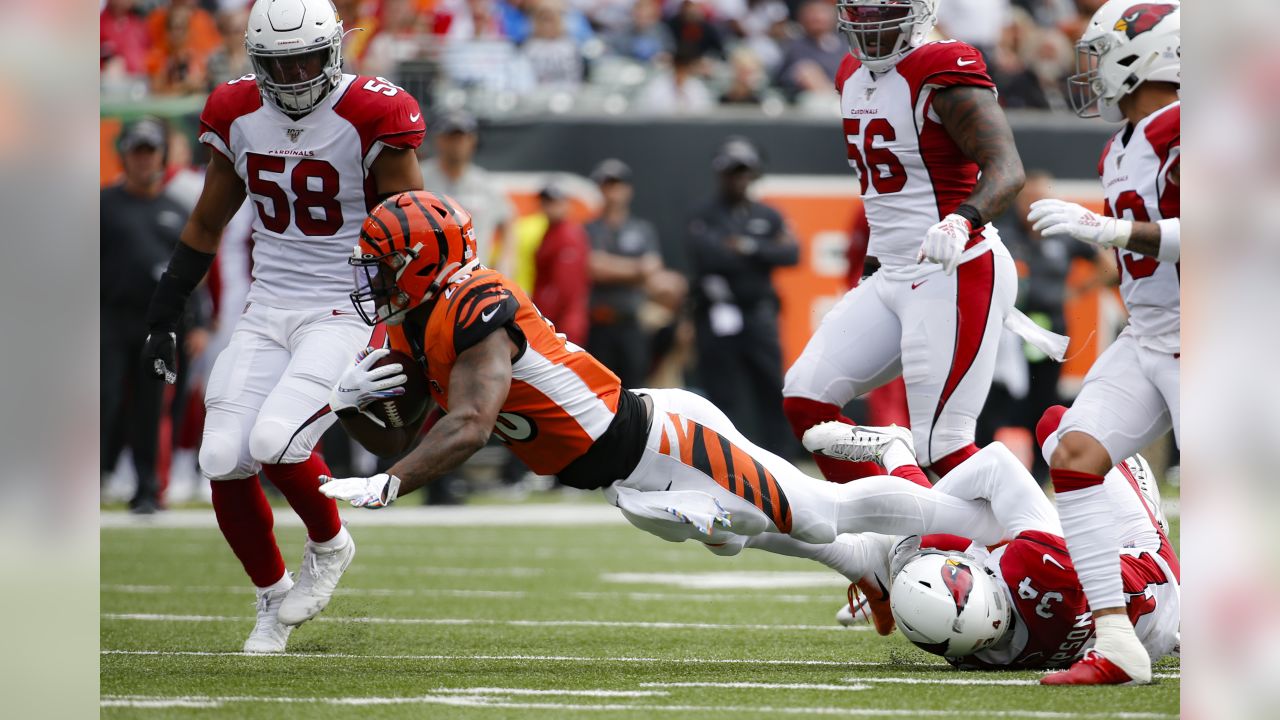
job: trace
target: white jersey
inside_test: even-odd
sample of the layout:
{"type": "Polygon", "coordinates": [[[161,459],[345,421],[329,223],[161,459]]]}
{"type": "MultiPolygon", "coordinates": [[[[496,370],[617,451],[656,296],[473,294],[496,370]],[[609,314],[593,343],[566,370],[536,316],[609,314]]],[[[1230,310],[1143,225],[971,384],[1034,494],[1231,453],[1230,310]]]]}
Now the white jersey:
{"type": "MultiPolygon", "coordinates": [[[[870,230],[868,254],[878,258],[886,275],[906,277],[927,272],[937,266],[917,263],[917,254],[928,229],[954,210],[972,193],[979,175],[979,166],[963,154],[931,108],[936,91],[955,86],[973,86],[995,90],[980,52],[958,40],[924,44],[907,54],[889,71],[875,75],[849,54],[844,58],[836,78],[836,88],[841,96],[842,119],[849,162],[858,176],[870,230]]],[[[994,227],[975,228],[963,260],[974,258],[1000,240],[994,227]]]]}
{"type": "MultiPolygon", "coordinates": [[[[1180,167],[1180,102],[1175,102],[1117,133],[1106,146],[1099,167],[1106,200],[1105,214],[1145,223],[1180,217],[1180,194],[1177,180],[1180,167]]],[[[1117,256],[1121,274],[1121,294],[1130,315],[1128,332],[1135,336],[1142,347],[1164,353],[1180,353],[1180,263],[1161,262],[1153,257],[1118,249],[1117,256]]]]}
{"type": "Polygon", "coordinates": [[[246,185],[249,199],[256,208],[252,234],[252,280],[247,301],[289,310],[349,308],[353,280],[347,261],[369,210],[377,202],[369,168],[384,147],[412,149],[421,145],[425,128],[417,101],[407,92],[380,78],[344,74],[338,86],[312,111],[296,121],[262,99],[252,74],[218,86],[210,95],[201,116],[201,140],[230,160],[246,185]]]}

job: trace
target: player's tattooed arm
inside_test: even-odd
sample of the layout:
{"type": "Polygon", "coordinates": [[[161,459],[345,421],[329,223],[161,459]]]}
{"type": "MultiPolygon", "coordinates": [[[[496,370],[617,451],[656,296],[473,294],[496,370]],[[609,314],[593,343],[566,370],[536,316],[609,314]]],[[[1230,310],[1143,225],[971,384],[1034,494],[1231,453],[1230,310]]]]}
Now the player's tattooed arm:
{"type": "Polygon", "coordinates": [[[964,203],[978,209],[983,223],[991,221],[1004,212],[1024,185],[1025,174],[1011,129],[994,93],[989,89],[972,86],[956,86],[938,92],[933,99],[932,107],[939,117],[944,127],[966,157],[980,165],[981,175],[973,192],[964,203]]]}
{"type": "Polygon", "coordinates": [[[499,412],[509,393],[512,375],[512,359],[517,349],[506,332],[494,332],[458,356],[450,376],[451,401],[449,411],[435,423],[412,452],[387,471],[401,480],[398,495],[403,496],[454,469],[485,445],[493,431],[499,412]]]}

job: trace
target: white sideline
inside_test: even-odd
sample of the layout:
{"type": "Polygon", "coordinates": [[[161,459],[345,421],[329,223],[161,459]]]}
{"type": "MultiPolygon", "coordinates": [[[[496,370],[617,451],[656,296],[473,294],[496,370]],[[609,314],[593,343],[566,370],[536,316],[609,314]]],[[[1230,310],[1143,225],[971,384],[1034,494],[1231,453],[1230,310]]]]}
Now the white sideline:
{"type": "MultiPolygon", "coordinates": [[[[460,707],[479,707],[501,709],[545,709],[575,711],[642,711],[648,713],[680,713],[820,715],[917,717],[973,717],[973,710],[935,710],[892,708],[840,707],[799,707],[626,704],[622,703],[578,704],[555,702],[513,702],[501,700],[496,696],[441,693],[409,697],[334,697],[164,696],[115,695],[103,696],[100,702],[105,707],[161,708],[166,707],[218,707],[224,704],[237,702],[358,706],[414,704],[433,704],[460,707]]],[[[983,716],[997,718],[1118,718],[1128,720],[1164,719],[1175,716],[1153,713],[1083,713],[1029,710],[983,710],[983,716]]],[[[466,689],[450,689],[463,693],[466,689]]]]}
{"type": "MultiPolygon", "coordinates": [[[[597,503],[567,503],[457,506],[450,507],[414,506],[395,506],[382,510],[372,511],[340,506],[341,515],[353,530],[363,527],[439,527],[576,526],[627,525],[626,520],[616,508],[601,500],[597,503]]],[[[128,529],[151,528],[176,529],[217,527],[214,512],[211,508],[174,510],[142,516],[123,511],[100,511],[100,526],[105,529],[128,529]]],[[[296,514],[286,509],[274,513],[276,527],[301,527],[302,523],[296,514]]]]}
{"type": "MultiPolygon", "coordinates": [[[[564,620],[479,619],[473,618],[393,618],[371,617],[317,617],[310,622],[403,625],[442,625],[446,626],[475,625],[529,627],[626,627],[652,629],[697,630],[748,630],[840,632],[870,630],[870,626],[856,626],[849,628],[831,625],[732,624],[728,623],[691,623],[636,621],[564,620]]],[[[107,620],[170,622],[252,622],[253,617],[138,613],[103,613],[100,617],[107,620]]]]}
{"type": "Polygon", "coordinates": [[[706,658],[702,657],[682,658],[631,657],[625,656],[564,656],[515,654],[499,655],[475,655],[415,654],[393,655],[333,653],[314,653],[258,654],[233,651],[189,651],[107,649],[99,651],[103,655],[145,656],[241,657],[268,660],[317,659],[451,661],[579,662],[592,663],[606,662],[648,664],[684,664],[707,665],[711,664],[834,667],[838,668],[918,665],[923,668],[940,667],[932,663],[912,663],[865,661],[845,661],[802,659],[706,658]]]}

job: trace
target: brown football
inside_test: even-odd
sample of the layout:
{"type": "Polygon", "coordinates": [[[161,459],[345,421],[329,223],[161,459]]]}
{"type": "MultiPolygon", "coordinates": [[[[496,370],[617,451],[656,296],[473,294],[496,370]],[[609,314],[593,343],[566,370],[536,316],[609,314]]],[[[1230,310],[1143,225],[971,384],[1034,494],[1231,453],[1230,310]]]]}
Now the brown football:
{"type": "Polygon", "coordinates": [[[396,363],[400,363],[407,378],[404,395],[376,401],[367,407],[368,411],[386,424],[387,428],[401,428],[412,424],[422,416],[426,409],[429,399],[429,393],[425,373],[420,364],[408,354],[392,349],[390,353],[375,363],[374,368],[396,363]]]}

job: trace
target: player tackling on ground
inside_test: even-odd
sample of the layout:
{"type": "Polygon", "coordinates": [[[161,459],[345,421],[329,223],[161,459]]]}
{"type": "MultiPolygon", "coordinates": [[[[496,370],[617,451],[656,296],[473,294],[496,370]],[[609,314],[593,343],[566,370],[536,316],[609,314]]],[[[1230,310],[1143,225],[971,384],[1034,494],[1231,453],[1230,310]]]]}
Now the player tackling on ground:
{"type": "Polygon", "coordinates": [[[1126,613],[1120,561],[1121,542],[1114,519],[1113,500],[1105,490],[1103,477],[1117,459],[1128,457],[1172,428],[1179,441],[1180,289],[1180,12],[1178,3],[1111,0],[1096,13],[1077,46],[1081,72],[1072,77],[1072,102],[1079,114],[1126,124],[1105,147],[1099,169],[1106,199],[1104,217],[1062,200],[1042,200],[1033,205],[1028,219],[1046,236],[1065,236],[1115,249],[1121,270],[1121,293],[1130,316],[1129,325],[1093,366],[1058,432],[1060,441],[1049,462],[1066,541],[1096,620],[1098,641],[1094,650],[1068,671],[1045,677],[1045,684],[1105,684],[1150,682],[1150,660],[1126,613]]]}
{"type": "MultiPolygon", "coordinates": [[[[916,455],[920,463],[942,476],[974,452],[975,423],[991,386],[999,337],[1006,323],[1060,360],[1066,338],[1053,341],[1012,308],[1018,287],[1014,263],[990,221],[1006,209],[1024,183],[1024,169],[981,53],[960,41],[924,42],[936,21],[937,0],[838,0],[838,25],[851,47],[837,75],[848,158],[859,179],[870,230],[868,254],[877,258],[881,269],[846,295],[828,314],[786,376],[783,407],[797,437],[819,422],[840,420],[843,405],[901,375],[905,381],[916,455]]],[[[827,479],[840,482],[884,472],[872,463],[854,464],[819,455],[817,462],[827,479]]]]}
{"type": "Polygon", "coordinates": [[[423,187],[415,152],[425,128],[416,100],[384,79],[342,73],[343,26],[330,0],[257,0],[250,12],[245,44],[256,73],[215,87],[201,115],[201,141],[213,148],[201,195],[150,305],[144,361],[159,376],[172,384],[175,370],[175,327],[186,300],[212,264],[224,226],[248,195],[258,211],[253,223],[252,286],[229,346],[218,356],[206,387],[206,419],[199,459],[202,472],[212,480],[212,500],[220,529],[258,591],[257,623],[243,647],[246,652],[283,652],[291,629],[323,610],[356,549],[331,500],[316,491],[317,478],[330,472],[312,448],[334,420],[326,405],[332,385],[367,341],[370,332],[348,303],[351,272],[346,262],[367,212],[382,196],[423,187]],[[256,476],[261,469],[306,524],[308,540],[296,584],[287,571],[274,537],[272,512],[256,476]]]}

